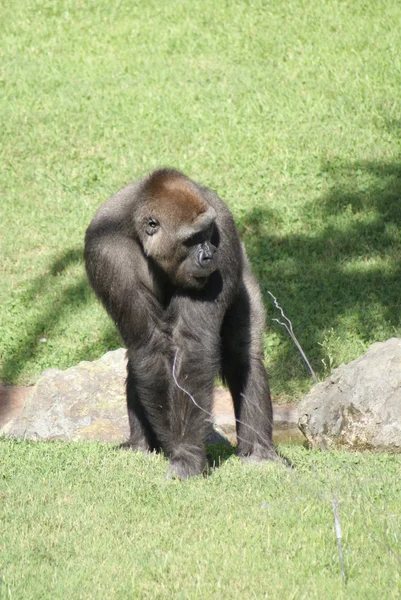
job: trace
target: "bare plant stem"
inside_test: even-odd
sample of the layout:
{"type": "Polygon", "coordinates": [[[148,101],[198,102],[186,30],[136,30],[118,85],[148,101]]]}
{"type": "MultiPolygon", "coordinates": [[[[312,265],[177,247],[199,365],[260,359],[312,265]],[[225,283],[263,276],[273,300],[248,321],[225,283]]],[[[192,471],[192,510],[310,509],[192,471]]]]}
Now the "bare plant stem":
{"type": "Polygon", "coordinates": [[[284,322],[274,318],[272,321],[277,322],[281,326],[282,326],[286,329],[297,348],[300,353],[302,358],[310,372],[313,380],[316,384],[318,381],[318,379],[304,352],[293,331],[292,321],[286,317],[283,310],[279,304],[275,296],[269,291],[267,291],[271,297],[274,303],[274,306],[279,310],[284,322]]]}

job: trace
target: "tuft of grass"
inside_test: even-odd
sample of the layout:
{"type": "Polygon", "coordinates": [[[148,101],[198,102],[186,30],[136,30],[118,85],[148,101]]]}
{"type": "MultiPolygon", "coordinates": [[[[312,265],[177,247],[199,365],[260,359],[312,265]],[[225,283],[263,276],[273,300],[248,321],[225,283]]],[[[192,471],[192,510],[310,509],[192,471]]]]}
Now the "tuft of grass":
{"type": "Polygon", "coordinates": [[[330,369],[359,355],[372,342],[400,334],[399,288],[401,259],[400,158],[401,108],[398,100],[401,83],[400,23],[401,5],[391,0],[349,2],[324,0],[274,2],[236,0],[231,2],[175,0],[138,2],[11,0],[1,7],[0,84],[1,146],[0,150],[1,236],[0,326],[2,382],[30,383],[47,367],[65,368],[82,359],[93,359],[122,343],[88,287],[82,263],[83,232],[99,204],[126,183],[161,165],[173,165],[214,189],[228,202],[240,227],[254,269],[264,291],[268,313],[265,349],[275,399],[297,399],[310,385],[310,378],[288,335],[269,319],[276,316],[266,291],[270,289],[284,309],[315,371],[323,377],[330,369]]]}
{"type": "Polygon", "coordinates": [[[81,443],[37,443],[0,439],[0,598],[206,598],[362,598],[399,598],[401,591],[401,466],[400,457],[378,454],[309,451],[302,447],[290,446],[279,448],[297,467],[292,471],[278,464],[245,466],[225,449],[223,453],[214,450],[215,463],[220,465],[208,477],[179,482],[163,479],[167,461],[161,456],[148,456],[114,450],[108,445],[81,443]],[[347,583],[343,589],[334,528],[333,499],[337,502],[343,537],[342,542],[347,583]]]}

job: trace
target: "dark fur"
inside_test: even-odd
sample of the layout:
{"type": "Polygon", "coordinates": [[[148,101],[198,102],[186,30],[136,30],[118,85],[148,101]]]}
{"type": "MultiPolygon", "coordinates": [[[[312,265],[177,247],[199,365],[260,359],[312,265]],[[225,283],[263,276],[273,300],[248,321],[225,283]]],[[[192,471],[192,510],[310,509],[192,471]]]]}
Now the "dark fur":
{"type": "Polygon", "coordinates": [[[212,191],[193,182],[177,171],[164,169],[153,173],[147,178],[124,188],[100,207],[86,233],[85,248],[86,269],[91,284],[119,329],[128,351],[127,403],[130,427],[128,446],[142,451],[161,449],[170,457],[169,474],[184,478],[201,473],[206,466],[205,439],[215,377],[220,372],[232,393],[237,420],[238,455],[256,460],[270,459],[275,456],[272,443],[272,410],[268,382],[262,360],[262,335],[264,324],[264,311],[259,287],[253,276],[231,214],[225,204],[212,191]],[[216,247],[217,265],[202,284],[197,280],[176,280],[176,273],[195,271],[194,258],[198,250],[196,243],[177,241],[180,236],[199,228],[208,218],[215,223],[209,243],[216,247]],[[163,229],[158,236],[158,245],[143,231],[155,213],[163,229]],[[177,359],[175,374],[179,385],[189,392],[206,413],[199,409],[175,384],[172,372],[175,355],[177,359]]]}

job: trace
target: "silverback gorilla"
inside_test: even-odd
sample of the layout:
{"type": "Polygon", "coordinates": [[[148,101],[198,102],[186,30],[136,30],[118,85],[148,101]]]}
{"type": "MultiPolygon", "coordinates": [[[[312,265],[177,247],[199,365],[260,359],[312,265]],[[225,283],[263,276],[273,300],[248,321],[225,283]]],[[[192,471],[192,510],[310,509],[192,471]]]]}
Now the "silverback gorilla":
{"type": "Polygon", "coordinates": [[[220,373],[232,393],[237,422],[238,454],[244,459],[258,461],[275,458],[272,440],[272,408],[267,377],[262,361],[262,335],[264,324],[264,311],[259,287],[252,274],[232,216],[224,202],[214,193],[174,169],[160,169],[138,182],[125,187],[101,206],[87,229],[85,243],[85,262],[90,283],[117,326],[127,348],[128,370],[126,386],[130,436],[125,446],[139,451],[163,450],[170,459],[168,475],[182,479],[200,474],[206,466],[205,439],[211,412],[213,386],[216,375],[220,373]]]}

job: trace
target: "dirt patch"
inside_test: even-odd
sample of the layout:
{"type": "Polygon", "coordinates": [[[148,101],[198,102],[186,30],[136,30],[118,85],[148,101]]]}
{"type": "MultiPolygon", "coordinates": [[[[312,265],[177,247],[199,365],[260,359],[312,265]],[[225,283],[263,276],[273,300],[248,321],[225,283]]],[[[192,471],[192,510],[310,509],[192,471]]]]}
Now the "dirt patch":
{"type": "Polygon", "coordinates": [[[0,428],[2,427],[12,419],[21,416],[25,401],[33,386],[26,387],[2,386],[0,384],[0,428]]]}

